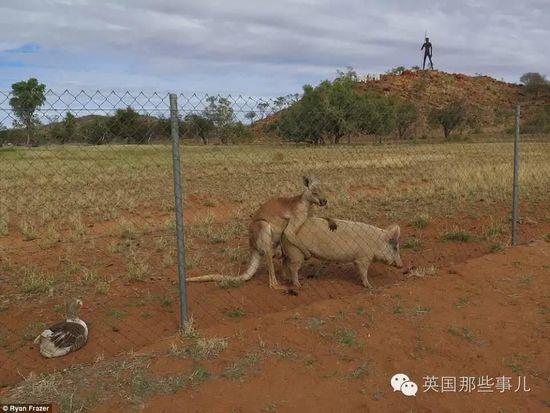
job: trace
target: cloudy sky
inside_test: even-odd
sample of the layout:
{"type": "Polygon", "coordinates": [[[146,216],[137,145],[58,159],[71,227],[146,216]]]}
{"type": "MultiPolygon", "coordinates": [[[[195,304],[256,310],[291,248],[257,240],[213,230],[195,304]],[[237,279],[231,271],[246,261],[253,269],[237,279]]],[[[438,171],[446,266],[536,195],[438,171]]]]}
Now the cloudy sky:
{"type": "Polygon", "coordinates": [[[435,68],[453,72],[480,73],[515,82],[523,72],[538,71],[550,75],[550,0],[476,0],[456,1],[418,0],[412,1],[376,0],[280,0],[271,2],[254,0],[137,0],[115,1],[89,0],[0,0],[0,89],[8,89],[13,82],[33,76],[55,89],[147,90],[210,93],[238,93],[259,96],[274,96],[301,91],[301,85],[334,76],[336,70],[351,66],[361,73],[379,73],[400,65],[408,67],[421,64],[420,46],[426,29],[433,43],[435,68]]]}

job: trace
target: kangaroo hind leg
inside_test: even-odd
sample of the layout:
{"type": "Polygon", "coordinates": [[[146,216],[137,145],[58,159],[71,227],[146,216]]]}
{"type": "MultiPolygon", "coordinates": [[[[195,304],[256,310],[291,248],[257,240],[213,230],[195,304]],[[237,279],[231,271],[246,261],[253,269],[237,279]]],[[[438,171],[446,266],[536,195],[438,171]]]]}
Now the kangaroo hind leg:
{"type": "Polygon", "coordinates": [[[269,223],[265,221],[259,221],[254,223],[254,227],[253,229],[255,241],[255,248],[265,257],[269,276],[269,287],[275,289],[286,289],[279,284],[275,274],[273,259],[273,232],[269,223]]]}

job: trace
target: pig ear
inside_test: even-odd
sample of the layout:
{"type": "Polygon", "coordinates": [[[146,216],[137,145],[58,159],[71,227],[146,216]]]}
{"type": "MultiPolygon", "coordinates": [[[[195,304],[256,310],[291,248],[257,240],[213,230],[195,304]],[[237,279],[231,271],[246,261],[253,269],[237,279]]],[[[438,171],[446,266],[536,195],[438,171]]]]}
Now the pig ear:
{"type": "Polygon", "coordinates": [[[396,243],[399,243],[400,233],[400,228],[397,224],[393,224],[386,229],[386,237],[387,241],[392,241],[396,243]]]}

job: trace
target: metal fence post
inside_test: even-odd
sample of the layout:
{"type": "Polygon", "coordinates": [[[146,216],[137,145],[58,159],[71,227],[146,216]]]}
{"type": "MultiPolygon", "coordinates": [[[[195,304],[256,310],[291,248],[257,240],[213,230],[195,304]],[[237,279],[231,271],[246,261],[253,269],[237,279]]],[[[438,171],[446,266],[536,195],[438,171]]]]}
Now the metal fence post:
{"type": "Polygon", "coordinates": [[[511,244],[516,246],[517,242],[517,218],[519,199],[519,158],[520,122],[520,107],[519,103],[516,107],[515,120],[515,128],[514,151],[514,164],[513,187],[513,194],[512,217],[512,239],[511,244]]]}
{"type": "Polygon", "coordinates": [[[179,124],[177,102],[177,95],[172,93],[169,95],[170,101],[170,111],[171,127],[172,149],[173,173],[173,178],[175,202],[177,249],[179,288],[180,318],[180,328],[183,329],[188,320],[187,294],[186,290],[185,257],[185,246],[184,231],[183,212],[182,191],[181,172],[180,165],[179,124]]]}

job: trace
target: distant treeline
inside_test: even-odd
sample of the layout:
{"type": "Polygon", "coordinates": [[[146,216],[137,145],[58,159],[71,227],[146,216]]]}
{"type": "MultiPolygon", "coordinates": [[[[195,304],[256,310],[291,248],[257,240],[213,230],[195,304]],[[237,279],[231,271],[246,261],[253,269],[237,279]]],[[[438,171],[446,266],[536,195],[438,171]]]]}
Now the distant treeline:
{"type": "MultiPolygon", "coordinates": [[[[245,143],[258,136],[268,139],[275,138],[295,142],[306,142],[314,144],[339,143],[355,135],[374,135],[381,141],[383,137],[391,134],[400,139],[412,139],[415,134],[415,127],[419,120],[418,108],[411,102],[367,91],[359,91],[356,86],[358,81],[357,75],[352,68],[339,74],[333,81],[324,81],[315,87],[305,84],[302,96],[290,95],[279,97],[271,103],[251,99],[234,102],[225,97],[215,96],[208,97],[201,108],[183,114],[179,121],[180,136],[185,139],[195,139],[205,144],[213,142],[222,144],[245,143]],[[236,116],[235,107],[242,116],[236,116]],[[246,119],[248,124],[244,124],[240,119],[246,119]]],[[[13,84],[10,102],[14,116],[13,128],[9,129],[0,123],[0,145],[7,143],[28,145],[82,143],[97,145],[110,143],[131,144],[145,144],[166,141],[170,138],[171,123],[169,118],[140,113],[131,107],[116,110],[112,115],[89,115],[77,118],[69,111],[60,119],[51,120],[46,124],[42,124],[38,115],[46,100],[45,86],[34,79],[13,84]]],[[[470,107],[464,99],[451,97],[446,105],[429,109],[423,118],[430,126],[441,131],[444,138],[449,139],[461,129],[480,130],[476,107],[470,107]]],[[[550,133],[550,105],[542,105],[531,110],[529,116],[522,120],[522,131],[529,133],[550,133]]],[[[521,79],[529,93],[540,94],[542,89],[549,86],[544,76],[534,73],[527,73],[521,79]]],[[[509,122],[506,109],[496,108],[495,116],[502,122],[509,122]]]]}
{"type": "MultiPolygon", "coordinates": [[[[0,127],[0,144],[9,142],[16,145],[29,144],[33,145],[52,144],[81,143],[96,145],[112,143],[127,144],[146,144],[170,140],[171,122],[168,118],[141,114],[131,107],[123,109],[117,109],[113,115],[89,115],[77,118],[71,112],[67,112],[62,120],[54,120],[47,124],[43,125],[35,118],[30,128],[18,127],[11,129],[0,127]]],[[[237,120],[228,100],[224,98],[212,97],[206,109],[198,113],[191,113],[179,119],[179,129],[181,138],[189,138],[198,139],[206,144],[209,140],[214,138],[225,144],[244,142],[252,139],[252,133],[249,127],[237,120]]]]}

